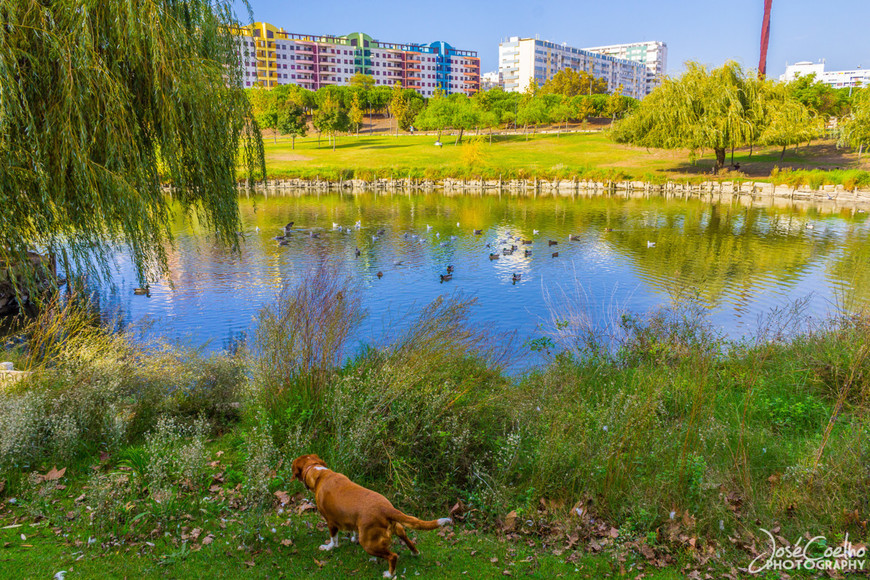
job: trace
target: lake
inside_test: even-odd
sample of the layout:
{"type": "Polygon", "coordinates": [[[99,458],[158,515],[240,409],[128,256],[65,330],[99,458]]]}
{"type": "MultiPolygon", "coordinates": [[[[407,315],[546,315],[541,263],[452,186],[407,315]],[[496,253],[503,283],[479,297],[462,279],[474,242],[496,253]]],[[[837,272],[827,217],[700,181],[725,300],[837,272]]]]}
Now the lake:
{"type": "Polygon", "coordinates": [[[367,317],[355,342],[379,342],[393,336],[419,308],[437,297],[458,292],[477,299],[473,314],[476,323],[497,333],[515,331],[520,343],[543,336],[552,321],[580,308],[595,326],[614,322],[622,311],[646,313],[679,297],[696,296],[707,309],[712,323],[733,338],[755,333],[760,315],[805,299],[805,316],[827,317],[839,308],[858,309],[870,301],[870,257],[867,213],[847,208],[822,211],[811,207],[765,207],[654,197],[629,198],[623,195],[531,198],[493,195],[321,194],[290,193],[279,196],[252,195],[239,197],[244,228],[240,254],[218,247],[212,234],[178,217],[174,226],[176,245],[169,253],[170,279],[152,285],[150,297],[132,295],[137,282],[129,262],[119,261],[115,285],[100,292],[101,307],[128,322],[152,321],[148,332],[211,350],[230,348],[250,335],[259,308],[275,299],[283,284],[301,282],[314,266],[325,259],[342,265],[358,283],[367,317]],[[285,246],[273,240],[291,220],[295,224],[285,246]],[[449,264],[455,267],[451,281],[440,281],[449,264]],[[512,245],[519,247],[511,256],[501,252],[512,245]]]}

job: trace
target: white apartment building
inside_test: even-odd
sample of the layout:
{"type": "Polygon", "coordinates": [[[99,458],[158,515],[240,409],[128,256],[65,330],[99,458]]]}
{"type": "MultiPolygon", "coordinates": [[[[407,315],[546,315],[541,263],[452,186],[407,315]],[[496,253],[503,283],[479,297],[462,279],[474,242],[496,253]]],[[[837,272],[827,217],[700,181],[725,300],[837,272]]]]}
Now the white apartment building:
{"type": "Polygon", "coordinates": [[[785,73],[779,77],[781,81],[789,82],[794,80],[799,76],[807,76],[815,73],[815,79],[834,88],[863,87],[870,86],[870,69],[860,69],[841,71],[825,71],[825,62],[813,63],[806,60],[792,65],[787,65],[785,73]]]}
{"type": "Polygon", "coordinates": [[[666,43],[658,41],[643,42],[586,48],[586,50],[637,62],[643,63],[647,69],[647,94],[660,84],[667,71],[667,47],[666,43]]]}
{"type": "Polygon", "coordinates": [[[499,71],[505,91],[520,92],[526,90],[533,78],[540,86],[564,68],[585,71],[597,79],[605,79],[608,92],[612,92],[622,85],[622,94],[640,100],[649,93],[648,86],[649,82],[646,64],[585,49],[581,49],[532,38],[512,37],[499,45],[499,71]]]}
{"type": "Polygon", "coordinates": [[[484,91],[489,90],[493,88],[501,86],[500,76],[498,71],[494,71],[490,72],[484,73],[481,76],[481,90],[484,91]]]}

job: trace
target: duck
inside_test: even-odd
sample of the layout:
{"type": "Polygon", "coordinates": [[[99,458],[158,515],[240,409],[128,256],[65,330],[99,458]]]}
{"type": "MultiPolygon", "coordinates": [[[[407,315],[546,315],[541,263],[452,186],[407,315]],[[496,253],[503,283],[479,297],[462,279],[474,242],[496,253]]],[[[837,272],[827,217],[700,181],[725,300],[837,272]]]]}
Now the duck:
{"type": "Polygon", "coordinates": [[[551,246],[558,245],[558,241],[550,240],[548,242],[548,246],[551,246]]]}
{"type": "Polygon", "coordinates": [[[377,230],[377,235],[380,236],[384,235],[385,233],[385,229],[382,228],[382,229],[377,230]]]}
{"type": "Polygon", "coordinates": [[[378,271],[376,275],[379,279],[383,277],[383,273],[380,271],[378,271]]]}
{"type": "Polygon", "coordinates": [[[372,241],[376,241],[380,238],[378,236],[374,235],[372,235],[372,241]]]}
{"type": "Polygon", "coordinates": [[[652,241],[647,241],[647,248],[652,248],[656,246],[656,243],[652,241]]]}
{"type": "Polygon", "coordinates": [[[452,273],[454,270],[454,266],[452,265],[448,265],[446,269],[448,273],[452,273]]]}
{"type": "Polygon", "coordinates": [[[396,260],[398,261],[394,261],[394,266],[400,266],[404,263],[403,262],[402,260],[396,260]]]}
{"type": "Polygon", "coordinates": [[[518,246],[516,245],[511,245],[511,251],[514,251],[518,249],[518,246]]]}
{"type": "Polygon", "coordinates": [[[289,241],[285,239],[278,242],[278,245],[281,246],[285,246],[289,245],[289,241]]]}
{"type": "Polygon", "coordinates": [[[444,282],[449,281],[452,279],[452,274],[441,274],[440,277],[440,282],[444,282]]]}
{"type": "Polygon", "coordinates": [[[526,257],[530,257],[532,255],[532,251],[530,250],[525,250],[524,255],[526,257]]]}
{"type": "Polygon", "coordinates": [[[291,221],[286,224],[283,229],[286,230],[288,230],[292,228],[295,222],[291,221]]]}
{"type": "Polygon", "coordinates": [[[285,236],[275,236],[273,239],[277,241],[280,241],[285,239],[285,236]]]}
{"type": "Polygon", "coordinates": [[[489,257],[490,260],[494,260],[499,259],[500,255],[496,253],[491,253],[490,252],[489,257]]]}
{"type": "Polygon", "coordinates": [[[354,225],[355,229],[361,229],[361,221],[359,220],[358,219],[354,225]]]}
{"type": "Polygon", "coordinates": [[[559,252],[556,252],[552,253],[551,257],[554,258],[559,257],[559,252]]]}
{"type": "Polygon", "coordinates": [[[515,283],[520,281],[521,279],[522,274],[517,273],[513,273],[512,278],[512,282],[514,282],[515,283]]]}
{"type": "Polygon", "coordinates": [[[313,231],[309,233],[309,237],[314,239],[319,238],[319,233],[313,231]]]}
{"type": "Polygon", "coordinates": [[[144,295],[148,297],[150,297],[150,285],[146,284],[144,287],[138,288],[134,288],[133,292],[135,296],[136,295],[144,295]]]}
{"type": "Polygon", "coordinates": [[[814,229],[814,225],[812,224],[806,224],[806,228],[811,230],[814,229]]]}
{"type": "Polygon", "coordinates": [[[474,229],[473,232],[474,235],[482,235],[483,231],[482,229],[474,229]]]}
{"type": "Polygon", "coordinates": [[[569,241],[578,241],[580,240],[580,236],[579,235],[569,234],[568,237],[569,241]]]}
{"type": "Polygon", "coordinates": [[[442,247],[446,247],[448,246],[448,242],[441,242],[440,245],[442,247]]]}
{"type": "Polygon", "coordinates": [[[525,245],[529,245],[533,244],[533,240],[521,240],[522,244],[525,245]]]}
{"type": "Polygon", "coordinates": [[[609,228],[605,228],[605,232],[613,232],[613,228],[607,227],[609,228]]]}
{"type": "Polygon", "coordinates": [[[361,252],[359,248],[357,246],[355,249],[355,256],[358,257],[361,255],[361,252]]]}
{"type": "Polygon", "coordinates": [[[505,248],[502,250],[502,254],[508,256],[513,254],[513,249],[509,249],[505,248]]]}

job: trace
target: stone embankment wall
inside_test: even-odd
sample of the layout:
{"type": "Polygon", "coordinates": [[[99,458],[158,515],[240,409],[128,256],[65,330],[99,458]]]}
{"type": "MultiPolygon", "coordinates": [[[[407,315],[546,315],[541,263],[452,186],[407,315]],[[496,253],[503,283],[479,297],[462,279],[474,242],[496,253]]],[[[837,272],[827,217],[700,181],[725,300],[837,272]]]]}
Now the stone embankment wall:
{"type": "Polygon", "coordinates": [[[31,373],[27,371],[18,371],[14,370],[14,365],[10,362],[0,362],[0,388],[18,381],[29,375],[31,373]]]}
{"type": "Polygon", "coordinates": [[[401,179],[352,180],[338,181],[292,179],[280,180],[269,180],[252,184],[240,183],[241,193],[250,192],[280,194],[285,191],[314,193],[335,191],[350,192],[438,192],[446,194],[500,194],[539,196],[562,196],[619,194],[631,197],[662,196],[670,198],[696,198],[713,201],[728,201],[737,198],[747,202],[780,201],[792,202],[799,201],[838,205],[870,205],[870,190],[848,191],[840,185],[829,185],[816,190],[805,187],[794,188],[790,186],[748,181],[739,182],[711,181],[698,184],[674,181],[658,184],[634,181],[599,182],[579,179],[567,180],[503,180],[460,179],[422,180],[405,178],[401,179]]]}

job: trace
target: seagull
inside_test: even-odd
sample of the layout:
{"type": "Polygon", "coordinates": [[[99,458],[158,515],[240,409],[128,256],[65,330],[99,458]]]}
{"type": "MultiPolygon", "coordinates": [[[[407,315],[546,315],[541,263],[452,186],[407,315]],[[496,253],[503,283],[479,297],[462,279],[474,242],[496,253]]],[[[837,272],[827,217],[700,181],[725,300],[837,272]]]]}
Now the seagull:
{"type": "Polygon", "coordinates": [[[433,228],[431,226],[427,224],[426,226],[426,230],[429,231],[433,228]]]}
{"type": "Polygon", "coordinates": [[[807,224],[806,227],[808,229],[812,229],[810,230],[814,229],[814,225],[812,224],[807,224]]]}
{"type": "Polygon", "coordinates": [[[372,235],[372,241],[377,241],[379,239],[378,236],[374,235],[372,235]]]}
{"type": "Polygon", "coordinates": [[[440,238],[440,233],[436,232],[436,234],[435,234],[437,238],[440,238]]]}
{"type": "Polygon", "coordinates": [[[338,224],[334,222],[332,224],[332,228],[335,229],[337,229],[335,228],[341,229],[341,226],[338,224]]]}
{"type": "Polygon", "coordinates": [[[457,236],[453,235],[452,236],[451,234],[450,239],[453,240],[457,239],[457,236]]]}
{"type": "Polygon", "coordinates": [[[647,248],[651,248],[655,247],[656,243],[651,241],[647,241],[647,248]]]}
{"type": "Polygon", "coordinates": [[[402,265],[403,261],[401,260],[397,260],[399,261],[394,261],[394,266],[398,266],[402,265]]]}
{"type": "Polygon", "coordinates": [[[533,229],[533,235],[538,235],[540,233],[539,230],[535,229],[533,229]]]}
{"type": "Polygon", "coordinates": [[[456,225],[458,227],[460,227],[460,222],[457,222],[456,225]]]}

